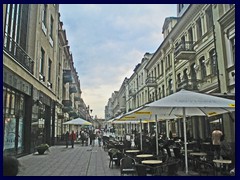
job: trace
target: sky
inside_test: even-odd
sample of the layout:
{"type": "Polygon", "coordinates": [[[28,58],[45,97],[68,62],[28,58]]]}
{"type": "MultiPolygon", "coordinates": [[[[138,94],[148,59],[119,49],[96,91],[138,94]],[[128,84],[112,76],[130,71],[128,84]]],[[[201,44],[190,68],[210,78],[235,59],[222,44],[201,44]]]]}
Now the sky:
{"type": "Polygon", "coordinates": [[[60,4],[60,19],[63,23],[63,27],[66,31],[68,41],[73,58],[75,68],[79,76],[82,93],[82,97],[86,105],[89,105],[92,110],[92,116],[100,118],[105,118],[104,111],[109,99],[114,91],[119,91],[125,77],[129,78],[133,73],[135,66],[140,63],[143,57],[146,52],[154,53],[163,41],[162,28],[166,17],[173,17],[177,16],[177,8],[176,4],[89,4],[60,4]]]}

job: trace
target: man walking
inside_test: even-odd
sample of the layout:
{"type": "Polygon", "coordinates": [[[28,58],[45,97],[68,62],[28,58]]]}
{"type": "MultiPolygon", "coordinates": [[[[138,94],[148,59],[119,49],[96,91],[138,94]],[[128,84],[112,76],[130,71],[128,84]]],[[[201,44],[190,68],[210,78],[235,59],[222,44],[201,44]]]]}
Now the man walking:
{"type": "Polygon", "coordinates": [[[70,136],[70,137],[72,148],[74,148],[74,142],[76,139],[76,135],[72,129],[72,132],[70,136]]]}

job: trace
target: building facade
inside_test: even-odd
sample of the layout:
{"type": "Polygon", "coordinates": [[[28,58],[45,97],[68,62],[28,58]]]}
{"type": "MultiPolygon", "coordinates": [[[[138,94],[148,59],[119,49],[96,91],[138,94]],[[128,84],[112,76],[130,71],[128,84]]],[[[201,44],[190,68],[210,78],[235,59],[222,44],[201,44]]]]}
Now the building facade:
{"type": "Polygon", "coordinates": [[[50,145],[54,145],[65,131],[65,127],[62,123],[73,118],[80,116],[79,112],[80,110],[81,98],[80,81],[73,63],[73,58],[67,45],[66,33],[62,28],[62,22],[60,21],[59,4],[4,4],[3,7],[3,71],[3,90],[4,144],[3,148],[5,154],[10,154],[19,156],[33,152],[35,147],[42,143],[47,143],[50,145]]]}
{"type": "MultiPolygon", "coordinates": [[[[235,99],[235,5],[231,4],[178,4],[177,9],[178,13],[178,17],[166,17],[162,31],[164,39],[156,51],[145,64],[143,62],[137,65],[128,81],[128,85],[126,89],[126,106],[128,111],[135,109],[147,103],[152,102],[167,96],[182,89],[194,91],[227,98],[235,99]],[[141,72],[141,68],[145,70],[141,72]]],[[[218,118],[222,123],[218,124],[223,131],[227,139],[231,142],[235,142],[235,114],[227,114],[211,118],[199,117],[193,117],[187,121],[187,129],[189,130],[191,137],[195,139],[200,138],[205,139],[210,135],[214,124],[209,122],[218,118]]],[[[183,137],[183,121],[181,119],[158,123],[159,131],[165,131],[167,125],[175,136],[183,137]]]]}

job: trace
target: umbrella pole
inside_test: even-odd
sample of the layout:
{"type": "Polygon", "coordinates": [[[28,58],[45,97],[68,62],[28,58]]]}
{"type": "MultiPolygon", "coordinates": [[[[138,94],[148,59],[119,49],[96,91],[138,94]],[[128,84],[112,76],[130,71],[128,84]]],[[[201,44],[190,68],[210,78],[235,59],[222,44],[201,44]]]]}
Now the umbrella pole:
{"type": "Polygon", "coordinates": [[[155,135],[156,139],[156,155],[158,155],[158,151],[159,153],[158,148],[158,127],[157,118],[157,114],[155,114],[156,127],[155,131],[156,131],[155,135]]]}
{"type": "Polygon", "coordinates": [[[188,173],[188,164],[187,149],[187,144],[186,129],[186,119],[185,108],[183,108],[183,119],[184,133],[184,142],[185,156],[185,169],[187,175],[188,173]]]}
{"type": "Polygon", "coordinates": [[[140,118],[140,142],[141,152],[142,150],[142,120],[140,118]]]}

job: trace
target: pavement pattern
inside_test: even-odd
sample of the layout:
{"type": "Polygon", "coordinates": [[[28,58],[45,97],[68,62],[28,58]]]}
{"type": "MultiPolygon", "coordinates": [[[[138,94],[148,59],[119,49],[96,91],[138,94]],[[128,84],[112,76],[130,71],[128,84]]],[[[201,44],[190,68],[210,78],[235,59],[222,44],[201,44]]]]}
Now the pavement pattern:
{"type": "MultiPolygon", "coordinates": [[[[36,152],[37,153],[27,155],[19,158],[18,159],[20,163],[20,171],[17,176],[120,176],[120,168],[114,165],[113,168],[109,168],[109,158],[108,153],[104,151],[103,147],[94,146],[96,147],[87,146],[83,146],[79,144],[75,144],[74,148],[70,147],[67,148],[62,145],[49,147],[50,151],[45,153],[44,155],[40,155],[36,152]]],[[[198,176],[197,172],[189,172],[188,176],[198,176]]],[[[178,176],[186,176],[185,172],[181,171],[178,171],[178,176]]]]}
{"type": "Polygon", "coordinates": [[[98,147],[82,146],[79,144],[75,144],[74,148],[70,147],[66,148],[65,146],[56,146],[50,147],[50,152],[47,152],[43,155],[39,155],[36,153],[25,156],[18,158],[21,165],[20,170],[18,176],[120,176],[120,171],[119,167],[114,166],[113,168],[108,168],[109,160],[108,153],[104,151],[102,147],[98,147]]]}

